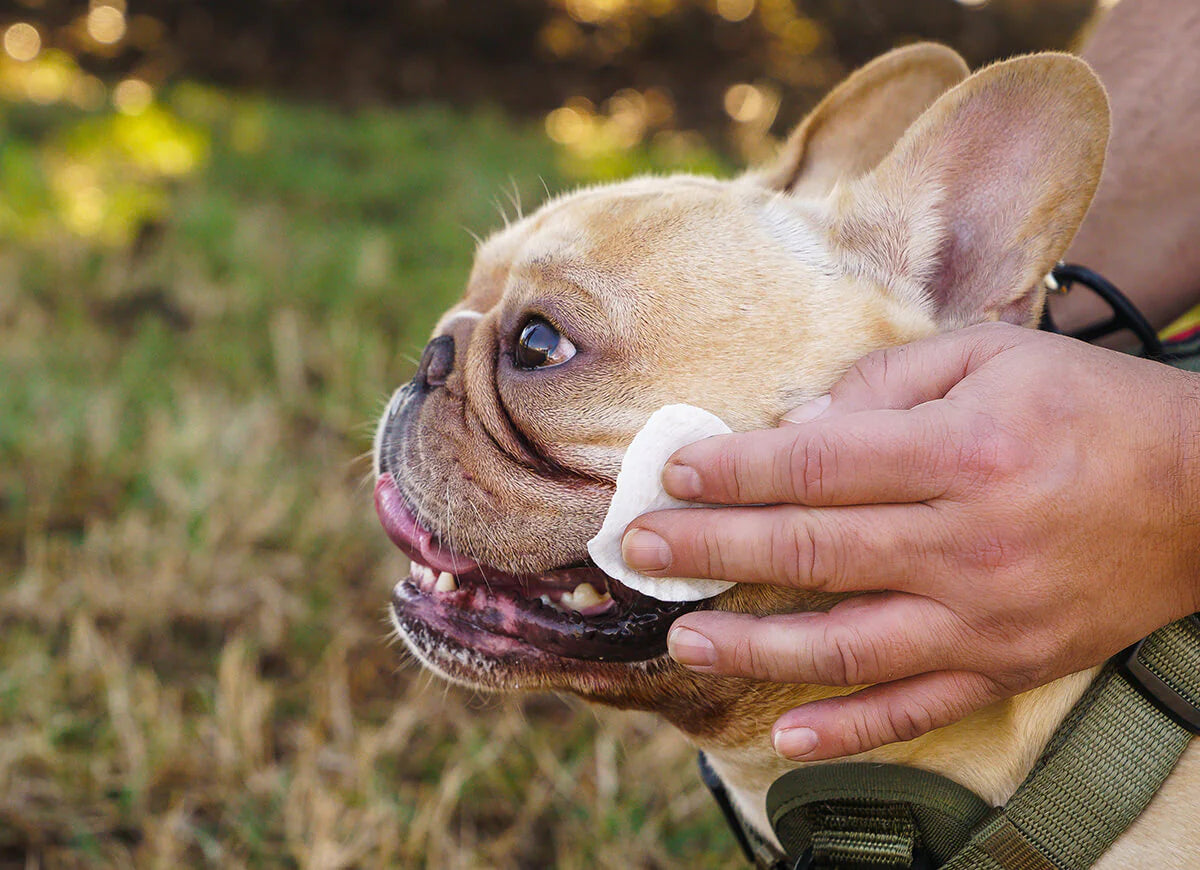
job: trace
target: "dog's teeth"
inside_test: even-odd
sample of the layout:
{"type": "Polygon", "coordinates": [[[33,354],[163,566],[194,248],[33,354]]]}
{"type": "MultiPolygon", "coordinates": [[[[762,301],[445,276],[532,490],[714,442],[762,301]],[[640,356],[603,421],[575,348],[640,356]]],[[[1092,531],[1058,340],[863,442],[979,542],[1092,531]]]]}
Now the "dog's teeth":
{"type": "Polygon", "coordinates": [[[564,593],[561,597],[561,603],[570,610],[579,611],[610,601],[612,597],[606,592],[602,595],[589,582],[582,582],[572,591],[564,593]]]}
{"type": "Polygon", "coordinates": [[[438,575],[435,588],[439,592],[451,592],[458,590],[458,584],[456,578],[449,572],[443,571],[438,575]]]}

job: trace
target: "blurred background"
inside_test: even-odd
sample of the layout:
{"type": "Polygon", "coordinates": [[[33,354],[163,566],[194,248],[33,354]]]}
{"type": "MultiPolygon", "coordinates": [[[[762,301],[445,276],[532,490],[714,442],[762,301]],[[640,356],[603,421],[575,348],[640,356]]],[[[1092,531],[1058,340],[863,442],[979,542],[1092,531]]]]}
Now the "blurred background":
{"type": "Polygon", "coordinates": [[[646,171],[692,170],[725,174],[762,157],[833,82],[883,50],[922,38],[948,42],[976,65],[1017,52],[1072,46],[1096,8],[1095,0],[403,0],[384,4],[362,0],[8,0],[0,19],[0,867],[291,867],[654,868],[740,866],[736,847],[695,774],[691,750],[648,716],[600,711],[554,696],[487,699],[432,681],[389,642],[383,605],[405,562],[376,526],[365,456],[383,399],[410,374],[427,330],[464,284],[476,236],[569,186],[646,171]]]}

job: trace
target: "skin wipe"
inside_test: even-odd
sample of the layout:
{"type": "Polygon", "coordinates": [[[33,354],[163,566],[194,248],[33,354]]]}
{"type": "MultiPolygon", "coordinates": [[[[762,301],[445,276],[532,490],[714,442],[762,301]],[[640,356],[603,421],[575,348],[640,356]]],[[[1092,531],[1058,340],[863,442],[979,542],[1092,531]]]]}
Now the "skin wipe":
{"type": "Polygon", "coordinates": [[[616,482],[616,490],[601,529],[587,544],[589,555],[600,569],[629,588],[662,601],[694,601],[712,597],[736,584],[726,581],[696,578],[652,577],[635,572],[626,566],[621,555],[621,540],[627,524],[642,514],[663,509],[705,507],[700,504],[679,500],[667,494],[661,485],[661,473],[669,457],[683,446],[713,435],[730,433],[731,429],[716,416],[700,408],[684,404],[667,405],[655,412],[634,438],[625,455],[616,482]]]}

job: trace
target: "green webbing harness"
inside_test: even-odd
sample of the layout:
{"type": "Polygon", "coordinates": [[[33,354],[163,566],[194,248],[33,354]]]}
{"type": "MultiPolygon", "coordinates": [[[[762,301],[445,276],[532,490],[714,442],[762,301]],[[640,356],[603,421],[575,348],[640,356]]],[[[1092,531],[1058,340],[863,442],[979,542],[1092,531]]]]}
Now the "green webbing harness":
{"type": "Polygon", "coordinates": [[[993,809],[970,790],[932,772],[895,765],[864,763],[814,765],[792,771],[776,780],[767,794],[767,814],[784,855],[743,821],[702,756],[700,768],[751,862],[771,870],[1079,870],[1090,867],[1146,807],[1200,727],[1200,614],[1166,626],[1108,663],[1052,736],[1039,760],[1005,806],[993,809]]]}

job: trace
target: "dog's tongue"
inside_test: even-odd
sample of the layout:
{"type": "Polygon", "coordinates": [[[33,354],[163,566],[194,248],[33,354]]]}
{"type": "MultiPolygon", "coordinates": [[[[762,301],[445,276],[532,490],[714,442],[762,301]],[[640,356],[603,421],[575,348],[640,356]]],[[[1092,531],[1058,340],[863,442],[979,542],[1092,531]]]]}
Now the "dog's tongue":
{"type": "Polygon", "coordinates": [[[454,552],[432,536],[432,532],[421,525],[414,514],[403,501],[390,475],[384,474],[377,482],[374,495],[378,515],[385,531],[391,540],[412,559],[422,563],[439,572],[446,571],[456,575],[473,571],[479,568],[479,563],[470,557],[454,552]]]}

